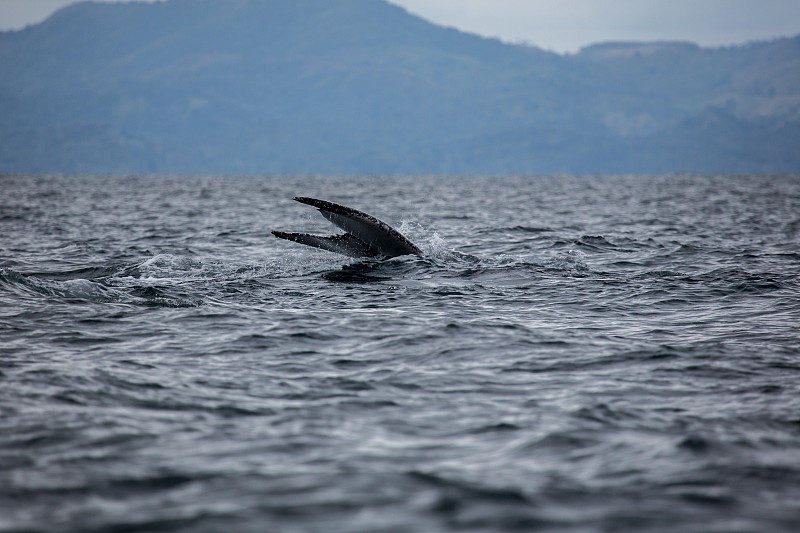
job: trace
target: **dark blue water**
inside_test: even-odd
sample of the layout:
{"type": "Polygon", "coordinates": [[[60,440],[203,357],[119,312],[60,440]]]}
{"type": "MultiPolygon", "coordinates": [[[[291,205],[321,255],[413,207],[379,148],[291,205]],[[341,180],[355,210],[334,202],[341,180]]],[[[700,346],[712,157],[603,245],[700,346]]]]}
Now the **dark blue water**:
{"type": "Polygon", "coordinates": [[[800,524],[800,176],[678,176],[394,178],[339,177],[0,177],[0,532],[444,532],[448,531],[795,532],[800,524]],[[315,210],[292,201],[294,194],[328,199],[369,212],[398,228],[427,252],[425,256],[364,263],[274,238],[269,230],[336,231],[315,210]]]}

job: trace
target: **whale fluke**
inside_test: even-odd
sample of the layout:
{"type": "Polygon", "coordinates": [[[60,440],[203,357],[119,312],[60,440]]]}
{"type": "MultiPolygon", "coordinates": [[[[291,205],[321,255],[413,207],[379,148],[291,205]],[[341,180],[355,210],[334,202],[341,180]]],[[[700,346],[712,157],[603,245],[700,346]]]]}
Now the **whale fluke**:
{"type": "Polygon", "coordinates": [[[331,236],[318,236],[309,234],[278,231],[272,232],[276,237],[353,257],[388,258],[411,254],[422,255],[421,250],[395,229],[371,215],[346,206],[323,200],[305,197],[295,197],[294,200],[317,208],[325,218],[347,233],[331,236]]]}
{"type": "Polygon", "coordinates": [[[276,231],[272,231],[272,234],[279,238],[338,253],[352,257],[377,257],[379,253],[352,235],[347,233],[341,235],[327,236],[319,236],[308,234],[276,231]]]}

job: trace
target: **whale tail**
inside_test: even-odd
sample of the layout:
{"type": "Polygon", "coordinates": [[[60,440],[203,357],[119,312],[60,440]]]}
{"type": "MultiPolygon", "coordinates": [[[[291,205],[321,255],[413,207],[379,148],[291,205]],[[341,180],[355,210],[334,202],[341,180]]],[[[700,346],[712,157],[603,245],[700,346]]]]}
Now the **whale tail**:
{"type": "Polygon", "coordinates": [[[277,231],[272,231],[272,234],[279,238],[353,257],[376,257],[381,254],[372,248],[349,233],[331,236],[319,236],[308,234],[277,231]]]}
{"type": "Polygon", "coordinates": [[[304,197],[295,197],[294,200],[317,208],[325,218],[347,233],[331,236],[318,236],[309,234],[278,231],[271,231],[276,237],[353,257],[388,258],[411,254],[422,255],[421,250],[398,231],[371,215],[346,206],[327,201],[304,197]]]}

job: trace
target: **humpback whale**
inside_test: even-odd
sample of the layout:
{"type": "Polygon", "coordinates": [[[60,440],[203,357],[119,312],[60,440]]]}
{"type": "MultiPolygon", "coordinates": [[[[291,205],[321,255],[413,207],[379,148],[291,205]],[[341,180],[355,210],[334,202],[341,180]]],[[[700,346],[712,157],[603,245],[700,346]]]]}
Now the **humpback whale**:
{"type": "Polygon", "coordinates": [[[346,206],[323,200],[305,197],[293,197],[294,200],[317,208],[323,217],[345,231],[342,235],[325,236],[279,231],[272,231],[272,234],[279,238],[357,258],[366,257],[384,259],[410,254],[422,255],[422,251],[399,232],[384,222],[371,215],[346,206]]]}

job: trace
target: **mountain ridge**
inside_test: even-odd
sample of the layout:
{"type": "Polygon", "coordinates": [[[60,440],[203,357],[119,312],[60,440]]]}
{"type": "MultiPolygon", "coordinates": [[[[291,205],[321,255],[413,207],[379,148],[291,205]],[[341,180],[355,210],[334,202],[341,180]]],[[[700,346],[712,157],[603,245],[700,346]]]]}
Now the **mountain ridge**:
{"type": "Polygon", "coordinates": [[[800,172],[798,125],[800,121],[800,36],[725,48],[705,48],[682,42],[600,43],[568,56],[439,27],[381,0],[275,0],[271,1],[171,0],[156,3],[105,4],[88,2],[70,5],[38,25],[0,35],[0,172],[201,173],[312,173],[361,174],[470,173],[771,172],[800,172]]]}

